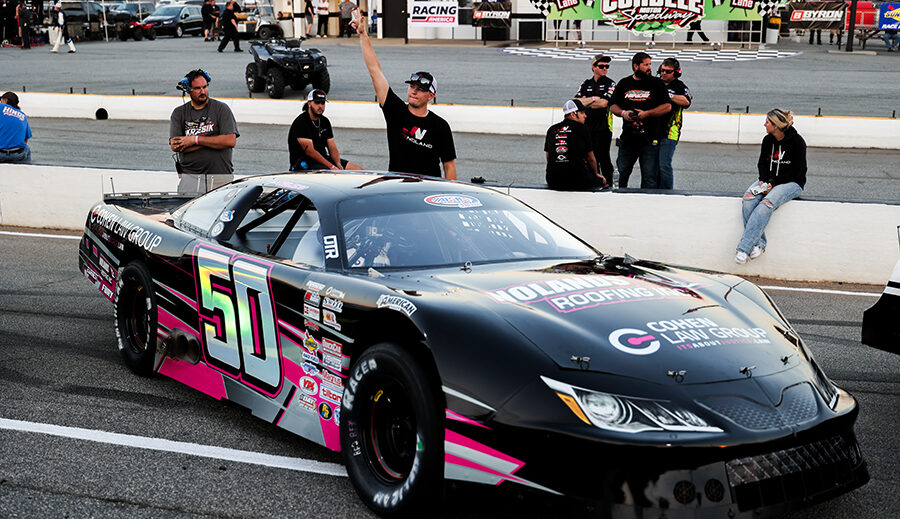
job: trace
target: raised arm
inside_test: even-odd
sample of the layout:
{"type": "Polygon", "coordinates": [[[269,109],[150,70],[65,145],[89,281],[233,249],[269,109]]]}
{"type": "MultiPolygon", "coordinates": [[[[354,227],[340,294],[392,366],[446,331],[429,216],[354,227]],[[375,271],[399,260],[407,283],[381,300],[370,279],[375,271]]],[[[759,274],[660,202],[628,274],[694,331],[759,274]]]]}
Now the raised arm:
{"type": "Polygon", "coordinates": [[[362,53],[367,68],[370,74],[378,103],[383,106],[389,89],[389,83],[384,75],[380,64],[368,35],[367,30],[366,18],[362,16],[358,8],[354,12],[354,16],[352,21],[359,36],[362,53]]]}

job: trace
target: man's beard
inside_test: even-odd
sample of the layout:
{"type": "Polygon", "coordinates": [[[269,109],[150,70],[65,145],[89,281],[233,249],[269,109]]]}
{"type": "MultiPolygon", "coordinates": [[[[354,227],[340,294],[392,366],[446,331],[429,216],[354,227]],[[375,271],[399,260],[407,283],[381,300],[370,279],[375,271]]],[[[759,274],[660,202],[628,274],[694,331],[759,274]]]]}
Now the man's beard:
{"type": "Polygon", "coordinates": [[[635,71],[634,75],[640,79],[648,79],[652,78],[652,73],[653,72],[649,71],[646,72],[639,68],[639,69],[635,70],[635,71]]]}

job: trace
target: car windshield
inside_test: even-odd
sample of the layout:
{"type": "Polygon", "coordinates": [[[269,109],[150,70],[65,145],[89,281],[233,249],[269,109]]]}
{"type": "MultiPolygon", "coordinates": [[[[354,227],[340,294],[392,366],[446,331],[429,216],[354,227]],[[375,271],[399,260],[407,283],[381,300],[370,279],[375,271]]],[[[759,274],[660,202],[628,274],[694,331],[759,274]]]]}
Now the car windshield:
{"type": "Polygon", "coordinates": [[[485,192],[474,196],[467,194],[398,194],[355,198],[341,201],[338,210],[343,239],[345,267],[413,268],[537,259],[586,258],[596,256],[597,252],[539,214],[519,203],[502,195],[485,192]]]}
{"type": "Polygon", "coordinates": [[[162,16],[167,17],[176,16],[181,12],[181,7],[175,6],[168,7],[162,7],[153,12],[153,16],[162,16]]]}

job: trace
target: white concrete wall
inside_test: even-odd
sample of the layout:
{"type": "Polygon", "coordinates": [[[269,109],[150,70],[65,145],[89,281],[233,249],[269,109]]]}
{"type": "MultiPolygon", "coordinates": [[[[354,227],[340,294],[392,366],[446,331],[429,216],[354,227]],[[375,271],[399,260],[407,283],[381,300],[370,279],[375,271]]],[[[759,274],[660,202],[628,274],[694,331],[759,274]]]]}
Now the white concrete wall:
{"type": "MultiPolygon", "coordinates": [[[[733,263],[734,250],[742,231],[739,198],[675,195],[558,192],[547,190],[518,188],[508,192],[556,221],[602,251],[616,255],[627,253],[635,257],[742,274],[793,280],[816,280],[883,284],[888,278],[898,255],[897,226],[900,222],[900,206],[830,202],[792,201],[776,211],[767,229],[769,245],[765,255],[742,266],[733,263]]],[[[174,172],[144,171],[0,164],[0,224],[42,228],[82,229],[89,208],[108,192],[151,191],[174,191],[178,181],[174,172]]]]}
{"type": "MultiPolygon", "coordinates": [[[[21,93],[20,105],[29,117],[41,117],[94,119],[99,108],[105,109],[110,119],[139,120],[168,120],[173,109],[182,103],[181,98],[161,96],[116,96],[69,94],[21,93]]],[[[432,106],[433,111],[448,120],[454,131],[461,132],[524,135],[544,135],[550,125],[562,119],[562,108],[547,108],[456,105],[437,104],[432,106]]],[[[796,116],[795,125],[810,147],[900,149],[900,119],[796,116]]],[[[764,135],[764,115],[707,113],[686,111],[684,117],[685,122],[682,142],[744,144],[758,144],[764,135]]],[[[230,105],[239,123],[289,125],[301,110],[304,100],[275,100],[257,97],[252,99],[219,98],[230,105]]],[[[328,104],[326,114],[335,127],[382,129],[384,125],[382,114],[376,103],[333,101],[328,104]]],[[[622,120],[614,117],[614,132],[618,134],[622,120]]]]}

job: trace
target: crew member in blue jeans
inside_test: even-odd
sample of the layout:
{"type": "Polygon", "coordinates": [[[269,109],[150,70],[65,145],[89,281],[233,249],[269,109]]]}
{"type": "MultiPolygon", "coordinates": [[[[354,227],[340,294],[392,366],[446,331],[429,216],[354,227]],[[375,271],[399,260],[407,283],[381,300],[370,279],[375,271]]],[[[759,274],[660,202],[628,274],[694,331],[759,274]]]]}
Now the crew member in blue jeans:
{"type": "Polygon", "coordinates": [[[33,136],[26,116],[19,108],[19,100],[17,95],[11,91],[0,95],[0,162],[31,162],[31,150],[26,142],[33,136]]]}
{"type": "Polygon", "coordinates": [[[682,73],[679,61],[671,57],[664,60],[658,70],[659,77],[663,80],[666,86],[672,108],[661,139],[659,149],[659,164],[658,189],[672,190],[674,186],[674,176],[672,163],[676,148],[682,132],[683,122],[683,110],[689,108],[692,102],[692,96],[687,86],[679,79],[682,73]]]}
{"type": "Polygon", "coordinates": [[[785,203],[797,197],[801,194],[806,182],[807,165],[806,154],[806,143],[793,126],[793,118],[791,112],[775,108],[767,113],[765,124],[767,134],[763,139],[758,164],[759,180],[751,185],[743,195],[742,212],[744,227],[743,235],[737,247],[735,261],[740,264],[746,263],[748,259],[755,259],[765,251],[766,245],[765,228],[775,210],[785,203]]]}

